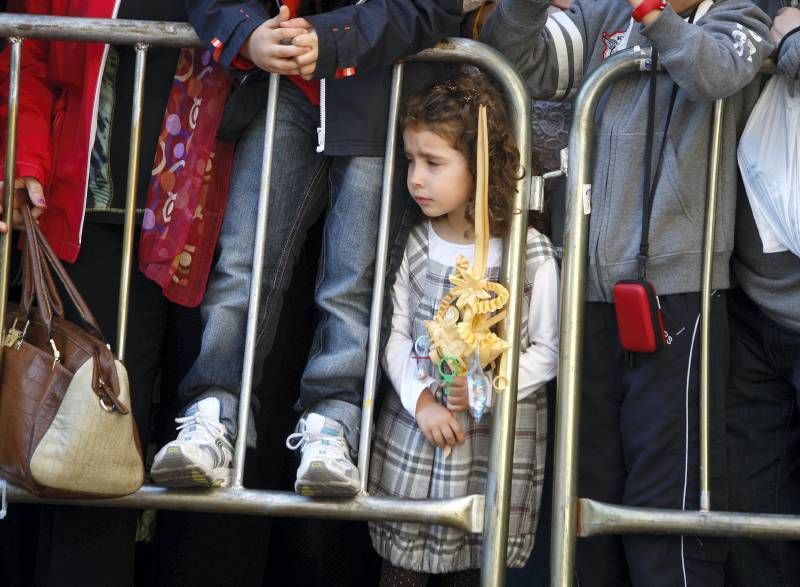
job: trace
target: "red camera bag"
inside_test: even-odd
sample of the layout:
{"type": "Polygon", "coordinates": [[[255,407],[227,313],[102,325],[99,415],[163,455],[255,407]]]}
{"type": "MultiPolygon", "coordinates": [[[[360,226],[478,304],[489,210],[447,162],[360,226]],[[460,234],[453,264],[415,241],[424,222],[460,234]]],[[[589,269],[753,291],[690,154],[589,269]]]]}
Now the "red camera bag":
{"type": "Polygon", "coordinates": [[[665,343],[664,328],[660,305],[653,285],[648,280],[621,280],[614,285],[613,294],[618,330],[621,345],[626,351],[641,353],[652,353],[664,347],[665,343]]]}

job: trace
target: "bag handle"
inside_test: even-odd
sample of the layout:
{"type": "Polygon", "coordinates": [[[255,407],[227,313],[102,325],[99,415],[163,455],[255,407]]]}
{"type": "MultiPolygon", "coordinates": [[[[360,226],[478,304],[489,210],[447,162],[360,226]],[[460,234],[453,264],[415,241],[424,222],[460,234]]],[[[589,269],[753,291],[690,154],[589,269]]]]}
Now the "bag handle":
{"type": "Polygon", "coordinates": [[[53,306],[47,291],[42,273],[42,263],[35,232],[35,224],[30,209],[26,204],[20,207],[24,223],[26,244],[25,251],[25,267],[28,271],[25,281],[30,285],[32,283],[38,313],[47,330],[48,338],[52,330],[53,306]]]}
{"type": "MultiPolygon", "coordinates": [[[[92,334],[103,342],[107,342],[95,317],[72,280],[69,276],[62,263],[52,249],[41,231],[37,229],[37,236],[39,243],[39,248],[43,256],[45,262],[56,275],[67,293],[70,300],[78,311],[83,327],[92,334]]],[[[63,307],[61,311],[58,315],[64,318],[63,307]]],[[[51,272],[46,270],[44,274],[52,276],[51,272]]],[[[58,301],[61,301],[59,296],[58,301]]]]}
{"type": "Polygon", "coordinates": [[[41,318],[50,332],[54,310],[58,316],[64,317],[63,303],[56,288],[51,269],[55,274],[57,281],[61,283],[78,312],[83,323],[83,327],[101,340],[105,340],[96,319],[42,233],[40,228],[34,221],[29,207],[23,205],[22,212],[26,233],[26,254],[29,258],[31,279],[33,284],[41,318]]]}
{"type": "MultiPolygon", "coordinates": [[[[21,305],[26,319],[30,319],[31,310],[35,296],[35,287],[33,281],[32,268],[30,259],[27,253],[22,255],[23,266],[22,277],[23,275],[21,305]]],[[[45,293],[49,294],[49,301],[53,309],[55,314],[63,316],[64,312],[63,305],[59,296],[57,288],[50,272],[44,271],[43,274],[46,288],[45,293]]]]}

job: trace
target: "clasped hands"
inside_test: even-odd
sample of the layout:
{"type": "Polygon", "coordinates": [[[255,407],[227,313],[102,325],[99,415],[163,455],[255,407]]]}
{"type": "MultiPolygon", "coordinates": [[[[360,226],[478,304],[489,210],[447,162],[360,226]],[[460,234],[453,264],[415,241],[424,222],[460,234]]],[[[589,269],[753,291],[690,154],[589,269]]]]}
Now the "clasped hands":
{"type": "Polygon", "coordinates": [[[264,22],[252,32],[240,49],[240,53],[260,68],[269,72],[286,75],[298,75],[307,80],[312,79],[316,68],[318,57],[318,37],[311,23],[303,18],[291,18],[288,7],[282,6],[278,15],[264,22]]]}

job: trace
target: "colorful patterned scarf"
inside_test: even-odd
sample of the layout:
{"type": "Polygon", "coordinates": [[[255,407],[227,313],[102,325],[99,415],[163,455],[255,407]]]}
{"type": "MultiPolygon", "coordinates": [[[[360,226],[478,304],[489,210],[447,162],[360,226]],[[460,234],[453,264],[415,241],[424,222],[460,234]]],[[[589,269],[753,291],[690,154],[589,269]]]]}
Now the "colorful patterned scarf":
{"type": "Polygon", "coordinates": [[[153,168],[142,225],[139,255],[139,270],[162,287],[165,297],[176,303],[191,307],[197,306],[203,298],[225,209],[234,151],[234,142],[217,140],[216,135],[230,87],[230,78],[224,68],[214,62],[209,51],[197,49],[182,49],[165,115],[153,168]]]}

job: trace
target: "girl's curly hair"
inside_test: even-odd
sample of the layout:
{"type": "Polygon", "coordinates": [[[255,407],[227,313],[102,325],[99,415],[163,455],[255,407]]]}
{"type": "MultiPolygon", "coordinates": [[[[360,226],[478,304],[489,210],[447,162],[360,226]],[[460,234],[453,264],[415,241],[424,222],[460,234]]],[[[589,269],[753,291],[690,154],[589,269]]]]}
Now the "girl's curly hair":
{"type": "MultiPolygon", "coordinates": [[[[476,176],[476,159],[479,105],[487,106],[489,154],[489,221],[491,236],[503,237],[508,229],[513,199],[520,174],[520,157],[514,138],[504,98],[485,74],[464,73],[457,77],[442,83],[438,83],[428,90],[412,95],[405,103],[400,123],[402,129],[421,129],[433,132],[446,140],[466,158],[474,183],[476,176]]],[[[466,211],[467,219],[471,224],[474,220],[474,193],[466,211]]]]}

